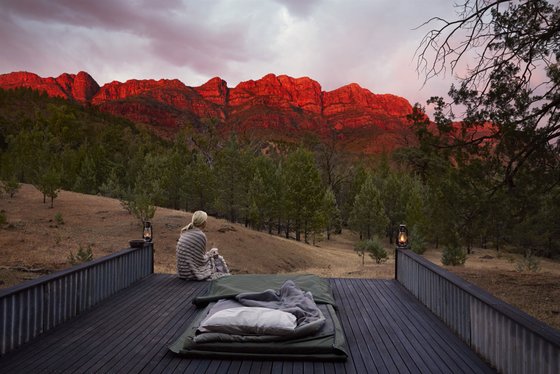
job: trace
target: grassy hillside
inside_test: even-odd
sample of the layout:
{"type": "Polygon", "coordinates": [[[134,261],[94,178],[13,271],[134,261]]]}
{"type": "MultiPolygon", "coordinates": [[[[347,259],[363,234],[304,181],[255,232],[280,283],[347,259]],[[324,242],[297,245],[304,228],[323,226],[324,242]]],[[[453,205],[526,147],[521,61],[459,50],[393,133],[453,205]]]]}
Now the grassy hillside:
{"type": "MultiPolygon", "coordinates": [[[[0,287],[6,287],[69,266],[68,257],[70,252],[76,253],[79,247],[91,247],[96,258],[106,255],[127,247],[129,239],[138,239],[141,235],[141,224],[123,209],[118,200],[97,196],[61,191],[53,210],[43,203],[42,194],[30,185],[24,185],[12,199],[5,195],[0,200],[0,210],[6,215],[7,223],[0,225],[0,287]],[[63,223],[56,219],[57,214],[63,223]]],[[[365,267],[352,248],[358,237],[348,232],[333,236],[333,240],[320,242],[315,246],[248,229],[241,225],[210,217],[206,231],[210,246],[217,246],[228,262],[233,273],[312,273],[327,277],[393,278],[394,264],[391,254],[387,263],[379,265],[367,257],[365,267]]],[[[560,262],[540,259],[540,271],[536,273],[520,273],[515,270],[520,255],[505,252],[499,256],[492,250],[475,249],[464,266],[446,268],[555,327],[560,329],[560,262]]],[[[159,208],[154,218],[155,272],[175,273],[175,244],[181,228],[190,221],[191,213],[159,208]]],[[[426,258],[441,266],[441,251],[431,248],[425,254],[426,258]]]]}
{"type": "MultiPolygon", "coordinates": [[[[54,208],[50,209],[48,204],[43,204],[42,194],[32,186],[24,184],[12,200],[6,196],[0,200],[0,210],[4,210],[8,223],[2,226],[0,238],[0,254],[4,287],[22,280],[20,271],[9,275],[8,268],[43,269],[47,272],[69,266],[67,259],[70,252],[76,253],[79,247],[91,247],[96,258],[106,255],[127,247],[129,240],[141,237],[141,224],[123,208],[118,200],[97,196],[61,191],[54,208]],[[57,223],[56,214],[61,216],[64,223],[57,223]]],[[[272,273],[311,272],[326,276],[345,277],[393,277],[391,264],[375,265],[368,258],[366,267],[362,267],[361,260],[353,250],[354,237],[349,232],[328,242],[321,242],[316,246],[309,245],[245,228],[241,225],[210,217],[206,231],[209,245],[218,247],[234,273],[272,273]]],[[[156,272],[175,273],[175,247],[180,229],[190,221],[191,213],[169,209],[159,208],[153,220],[156,272]]],[[[27,273],[22,278],[34,277],[39,273],[27,273]]]]}

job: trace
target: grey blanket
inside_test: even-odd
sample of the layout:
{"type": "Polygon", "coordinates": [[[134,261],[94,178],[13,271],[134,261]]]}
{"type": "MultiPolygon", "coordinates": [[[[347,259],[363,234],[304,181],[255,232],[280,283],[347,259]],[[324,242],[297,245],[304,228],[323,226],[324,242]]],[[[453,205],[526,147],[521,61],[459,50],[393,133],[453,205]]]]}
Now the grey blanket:
{"type": "Polygon", "coordinates": [[[236,301],[245,306],[254,307],[261,307],[280,310],[296,315],[298,327],[308,324],[321,319],[322,315],[313,299],[311,292],[305,292],[298,288],[293,281],[287,280],[278,291],[270,289],[262,292],[241,293],[236,296],[236,301]]]}
{"type": "Polygon", "coordinates": [[[292,334],[284,336],[257,336],[235,335],[217,332],[212,332],[198,333],[193,340],[197,343],[220,342],[232,341],[245,342],[250,341],[257,342],[280,341],[288,339],[294,339],[315,334],[322,329],[326,319],[323,314],[314,301],[311,293],[303,291],[296,286],[293,281],[287,280],[278,291],[270,289],[262,292],[241,293],[236,296],[236,300],[221,300],[209,309],[208,317],[224,309],[240,306],[253,307],[260,307],[281,310],[295,315],[297,319],[297,326],[292,334]]]}

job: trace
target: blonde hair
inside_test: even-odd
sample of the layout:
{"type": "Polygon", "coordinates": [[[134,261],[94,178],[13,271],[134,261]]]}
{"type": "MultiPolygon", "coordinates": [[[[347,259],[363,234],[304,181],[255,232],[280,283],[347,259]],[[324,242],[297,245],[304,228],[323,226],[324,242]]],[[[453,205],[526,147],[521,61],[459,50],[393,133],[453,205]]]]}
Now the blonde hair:
{"type": "Polygon", "coordinates": [[[200,211],[195,211],[192,216],[191,222],[186,226],[181,229],[181,233],[196,227],[197,228],[203,226],[203,225],[206,221],[208,216],[206,212],[199,210],[200,211]]]}

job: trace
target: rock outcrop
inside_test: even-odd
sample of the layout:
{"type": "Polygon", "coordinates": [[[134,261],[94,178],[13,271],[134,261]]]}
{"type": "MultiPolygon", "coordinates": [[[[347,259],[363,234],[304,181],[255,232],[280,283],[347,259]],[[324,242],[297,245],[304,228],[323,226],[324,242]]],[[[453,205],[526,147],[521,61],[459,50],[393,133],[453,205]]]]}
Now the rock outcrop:
{"type": "Polygon", "coordinates": [[[222,78],[216,77],[197,87],[190,87],[177,80],[129,80],[123,83],[114,81],[100,87],[90,75],[84,72],[76,74],[63,74],[56,78],[43,78],[27,71],[0,75],[0,87],[5,89],[28,87],[45,92],[49,95],[92,105],[102,110],[131,120],[165,128],[169,134],[188,122],[197,123],[206,118],[217,119],[232,131],[252,131],[263,133],[268,137],[286,139],[298,137],[300,131],[310,131],[321,135],[331,129],[337,129],[348,143],[354,142],[369,152],[380,151],[379,146],[386,151],[397,147],[399,133],[409,131],[406,117],[412,110],[410,103],[404,98],[388,94],[378,95],[353,83],[329,92],[323,91],[319,83],[307,77],[295,78],[284,75],[269,74],[260,79],[243,82],[230,89],[222,78]]]}

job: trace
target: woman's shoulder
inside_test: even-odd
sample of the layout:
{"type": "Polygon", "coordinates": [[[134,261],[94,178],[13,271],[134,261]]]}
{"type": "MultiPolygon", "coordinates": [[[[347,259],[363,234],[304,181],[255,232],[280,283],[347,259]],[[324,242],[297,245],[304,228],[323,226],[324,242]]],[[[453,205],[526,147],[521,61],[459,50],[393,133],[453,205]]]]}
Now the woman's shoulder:
{"type": "Polygon", "coordinates": [[[198,228],[193,228],[182,232],[180,236],[183,237],[183,236],[188,237],[206,237],[205,233],[201,230],[198,228]]]}

